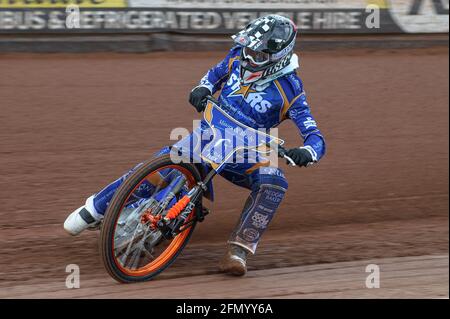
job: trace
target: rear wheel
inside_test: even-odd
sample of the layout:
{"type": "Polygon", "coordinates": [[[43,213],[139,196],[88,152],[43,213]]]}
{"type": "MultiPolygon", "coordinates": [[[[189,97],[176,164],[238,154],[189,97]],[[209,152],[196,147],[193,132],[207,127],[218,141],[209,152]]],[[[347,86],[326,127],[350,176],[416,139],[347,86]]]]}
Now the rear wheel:
{"type": "Polygon", "coordinates": [[[105,267],[109,274],[120,283],[137,282],[150,280],[172,264],[188,242],[194,230],[196,223],[194,219],[195,208],[186,220],[186,225],[179,234],[172,238],[165,236],[155,225],[157,220],[162,215],[201,180],[200,174],[194,165],[186,163],[173,164],[168,154],[142,164],[132,175],[131,174],[116,192],[105,214],[100,236],[100,249],[105,267]],[[183,185],[172,200],[169,195],[172,189],[179,189],[174,184],[183,185]]]}

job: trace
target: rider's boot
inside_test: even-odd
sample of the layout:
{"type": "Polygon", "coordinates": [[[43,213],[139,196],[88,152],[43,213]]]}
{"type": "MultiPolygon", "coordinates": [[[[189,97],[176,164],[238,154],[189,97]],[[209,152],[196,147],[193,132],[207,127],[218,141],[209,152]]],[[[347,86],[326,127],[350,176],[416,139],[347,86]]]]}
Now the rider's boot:
{"type": "MultiPolygon", "coordinates": [[[[111,201],[116,191],[129,175],[142,164],[138,164],[137,166],[107,186],[99,192],[91,196],[87,199],[85,204],[77,209],[68,216],[64,224],[64,229],[71,235],[75,236],[87,229],[92,230],[98,229],[106,211],[110,201],[111,201]]],[[[133,199],[138,200],[142,197],[148,197],[148,191],[146,187],[141,187],[141,190],[132,195],[138,195],[133,199]]],[[[148,186],[148,183],[143,183],[143,186],[148,186]]]]}
{"type": "Polygon", "coordinates": [[[230,244],[228,250],[226,254],[221,261],[220,266],[220,271],[224,272],[228,274],[237,276],[241,276],[245,275],[247,271],[246,262],[248,254],[247,250],[240,246],[232,244],[230,244]]]}
{"type": "Polygon", "coordinates": [[[83,231],[87,229],[93,230],[98,229],[101,222],[103,216],[95,212],[95,208],[92,203],[94,195],[87,199],[86,204],[80,207],[70,214],[67,218],[64,223],[64,227],[65,231],[71,235],[75,236],[79,234],[83,231]]]}

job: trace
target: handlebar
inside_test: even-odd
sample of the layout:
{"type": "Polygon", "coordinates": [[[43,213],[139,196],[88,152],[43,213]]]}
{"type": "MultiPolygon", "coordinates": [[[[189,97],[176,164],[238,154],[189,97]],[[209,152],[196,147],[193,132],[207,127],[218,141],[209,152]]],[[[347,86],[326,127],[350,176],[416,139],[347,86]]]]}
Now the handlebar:
{"type": "Polygon", "coordinates": [[[210,101],[219,106],[220,106],[220,102],[216,99],[215,98],[214,96],[210,95],[209,95],[205,97],[202,101],[203,108],[206,108],[207,102],[210,101]]]}
{"type": "MultiPolygon", "coordinates": [[[[286,155],[287,151],[283,146],[277,143],[274,143],[274,145],[270,146],[276,149],[278,154],[278,157],[286,159],[289,163],[290,166],[297,166],[293,159],[290,157],[286,155]]],[[[205,98],[202,102],[205,108],[207,104],[209,100],[210,101],[219,106],[220,106],[220,102],[211,95],[209,95],[205,97],[205,98]]]]}

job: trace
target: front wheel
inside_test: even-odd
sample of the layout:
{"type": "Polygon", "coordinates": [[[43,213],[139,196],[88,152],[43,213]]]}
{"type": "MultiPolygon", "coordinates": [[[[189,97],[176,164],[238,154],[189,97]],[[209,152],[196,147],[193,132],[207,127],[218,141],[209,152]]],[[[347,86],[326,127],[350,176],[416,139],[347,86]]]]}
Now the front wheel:
{"type": "Polygon", "coordinates": [[[147,281],[153,278],[171,265],[187,244],[195,228],[195,208],[186,220],[186,226],[182,227],[182,231],[174,237],[167,237],[156,225],[155,220],[163,216],[175,203],[192,189],[201,179],[200,174],[194,165],[187,163],[174,164],[170,159],[170,155],[164,155],[143,164],[131,175],[126,180],[116,192],[106,211],[100,235],[100,249],[104,265],[109,274],[117,281],[124,283],[147,281]]]}

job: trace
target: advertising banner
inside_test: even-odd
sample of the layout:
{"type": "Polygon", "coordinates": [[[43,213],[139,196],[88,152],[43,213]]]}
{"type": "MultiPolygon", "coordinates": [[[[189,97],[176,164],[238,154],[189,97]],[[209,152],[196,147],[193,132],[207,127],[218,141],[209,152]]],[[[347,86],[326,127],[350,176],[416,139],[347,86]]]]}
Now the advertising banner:
{"type": "MultiPolygon", "coordinates": [[[[128,0],[0,0],[0,9],[10,9],[15,8],[24,9],[47,8],[65,8],[69,5],[76,5],[82,8],[120,8],[128,6],[128,0]]],[[[153,1],[147,1],[147,3],[151,3],[153,1]]]]}
{"type": "Polygon", "coordinates": [[[207,0],[26,0],[0,0],[0,33],[38,32],[61,33],[112,33],[171,32],[213,34],[231,34],[242,28],[255,18],[269,14],[280,14],[291,18],[297,25],[302,33],[332,34],[379,33],[448,33],[449,0],[400,0],[396,1],[378,0],[207,0]]]}

